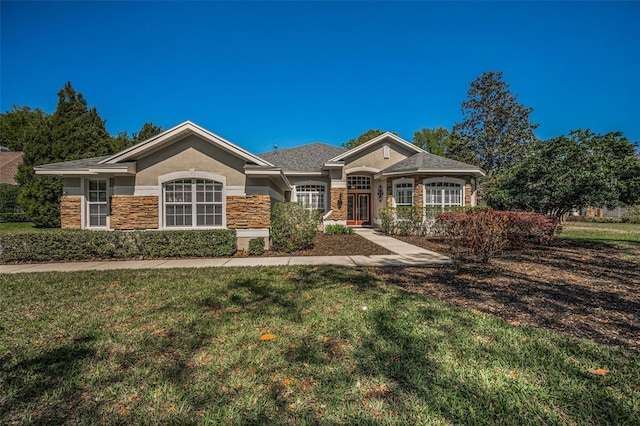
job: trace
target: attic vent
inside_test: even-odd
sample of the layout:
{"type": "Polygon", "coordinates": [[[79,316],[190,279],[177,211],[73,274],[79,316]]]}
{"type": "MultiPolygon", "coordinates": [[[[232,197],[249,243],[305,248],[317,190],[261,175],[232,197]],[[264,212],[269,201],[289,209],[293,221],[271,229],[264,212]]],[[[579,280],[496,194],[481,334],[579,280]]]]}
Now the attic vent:
{"type": "Polygon", "coordinates": [[[389,145],[384,145],[383,148],[383,158],[385,159],[389,159],[390,157],[390,150],[389,145]]]}

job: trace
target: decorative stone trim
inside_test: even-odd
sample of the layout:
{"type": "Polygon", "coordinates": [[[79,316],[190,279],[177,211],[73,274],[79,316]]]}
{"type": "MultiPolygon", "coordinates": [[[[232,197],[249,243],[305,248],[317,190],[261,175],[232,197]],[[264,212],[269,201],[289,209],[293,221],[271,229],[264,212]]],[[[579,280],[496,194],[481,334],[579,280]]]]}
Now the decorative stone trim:
{"type": "Polygon", "coordinates": [[[158,229],[159,219],[158,196],[153,196],[115,195],[111,197],[111,206],[110,229],[158,229]]]}
{"type": "Polygon", "coordinates": [[[61,199],[60,215],[61,221],[61,228],[74,229],[80,229],[82,226],[82,197],[78,196],[62,196],[61,199]]]}
{"type": "Polygon", "coordinates": [[[331,214],[325,219],[330,220],[347,220],[347,188],[334,188],[332,187],[330,192],[331,206],[330,210],[332,210],[331,214]],[[343,200],[340,203],[340,198],[343,200]]]}
{"type": "Polygon", "coordinates": [[[267,195],[254,195],[250,196],[226,196],[226,209],[227,227],[233,229],[251,229],[270,228],[271,201],[271,197],[267,195]]]}
{"type": "Polygon", "coordinates": [[[472,204],[472,191],[471,184],[472,183],[468,182],[465,184],[464,191],[464,205],[467,206],[471,206],[472,204]]]}

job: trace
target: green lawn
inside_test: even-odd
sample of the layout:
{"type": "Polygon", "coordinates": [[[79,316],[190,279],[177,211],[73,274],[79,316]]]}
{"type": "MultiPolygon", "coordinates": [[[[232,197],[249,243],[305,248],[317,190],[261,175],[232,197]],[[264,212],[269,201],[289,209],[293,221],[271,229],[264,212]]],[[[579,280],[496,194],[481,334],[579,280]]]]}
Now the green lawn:
{"type": "Polygon", "coordinates": [[[162,424],[520,424],[637,424],[640,407],[640,354],[635,351],[607,347],[534,328],[514,327],[494,317],[455,307],[380,282],[363,270],[333,267],[276,268],[98,272],[0,275],[0,423],[162,424]],[[272,341],[259,340],[267,332],[277,336],[272,341]],[[597,368],[608,372],[599,376],[597,368]]]}
{"type": "Polygon", "coordinates": [[[5,231],[17,231],[30,230],[34,230],[37,228],[34,228],[34,224],[30,222],[17,222],[15,223],[0,223],[0,232],[5,231]]]}
{"type": "Polygon", "coordinates": [[[640,261],[640,225],[636,224],[622,223],[600,223],[578,222],[564,222],[563,230],[559,238],[571,239],[600,244],[607,244],[617,246],[623,249],[623,256],[629,260],[640,261]]]}

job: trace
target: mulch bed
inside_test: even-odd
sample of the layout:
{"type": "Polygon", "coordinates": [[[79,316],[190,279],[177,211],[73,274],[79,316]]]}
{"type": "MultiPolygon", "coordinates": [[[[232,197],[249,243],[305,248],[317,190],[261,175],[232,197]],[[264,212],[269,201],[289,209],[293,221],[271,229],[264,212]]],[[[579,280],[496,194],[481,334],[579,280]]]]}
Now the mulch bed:
{"type": "MultiPolygon", "coordinates": [[[[622,250],[610,245],[587,243],[570,240],[560,240],[549,246],[530,246],[523,249],[503,252],[489,264],[473,263],[466,261],[459,264],[434,267],[403,267],[373,268],[374,273],[384,280],[402,287],[452,304],[497,316],[514,325],[527,325],[544,328],[610,345],[640,350],[640,268],[638,263],[626,260],[620,254],[622,250]]],[[[446,244],[417,237],[405,237],[404,241],[444,254],[448,252],[446,244]]]]}
{"type": "Polygon", "coordinates": [[[312,249],[297,251],[290,253],[271,251],[265,252],[265,256],[338,256],[361,255],[369,256],[372,255],[384,255],[393,254],[392,252],[356,234],[344,235],[329,235],[319,232],[316,237],[315,245],[312,249]]]}

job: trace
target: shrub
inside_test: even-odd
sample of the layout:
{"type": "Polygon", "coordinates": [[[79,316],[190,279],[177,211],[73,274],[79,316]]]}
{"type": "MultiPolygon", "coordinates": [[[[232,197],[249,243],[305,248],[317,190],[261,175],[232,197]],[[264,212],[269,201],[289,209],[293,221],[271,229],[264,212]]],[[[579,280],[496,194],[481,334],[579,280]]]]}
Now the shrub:
{"type": "Polygon", "coordinates": [[[597,223],[620,223],[623,221],[622,218],[614,217],[599,217],[596,216],[592,217],[586,217],[584,218],[584,222],[597,223]]]}
{"type": "Polygon", "coordinates": [[[314,210],[308,210],[302,204],[290,202],[276,202],[272,208],[271,221],[271,239],[274,250],[289,252],[313,247],[320,222],[321,222],[321,212],[314,210]]]}
{"type": "Polygon", "coordinates": [[[327,225],[325,228],[325,233],[329,235],[344,235],[353,234],[353,228],[344,225],[336,224],[330,224],[332,225],[327,225]]]}
{"type": "Polygon", "coordinates": [[[483,263],[487,263],[494,256],[507,246],[509,242],[507,236],[509,219],[505,213],[486,209],[471,209],[469,210],[444,212],[437,215],[437,220],[445,237],[449,239],[454,258],[461,258],[468,254],[475,256],[483,263]]]}
{"type": "Polygon", "coordinates": [[[23,222],[27,221],[26,215],[21,210],[18,204],[18,196],[19,188],[18,186],[5,183],[0,183],[0,223],[13,222],[23,222]]]}
{"type": "Polygon", "coordinates": [[[258,238],[254,238],[249,241],[248,250],[249,255],[254,256],[259,256],[264,254],[264,248],[265,242],[264,237],[256,237],[258,238]]]}
{"type": "Polygon", "coordinates": [[[567,223],[568,222],[583,222],[585,218],[584,216],[576,215],[571,215],[566,218],[567,223]]]}
{"type": "Polygon", "coordinates": [[[522,212],[509,211],[503,212],[508,219],[508,228],[507,237],[510,248],[517,248],[521,247],[527,243],[532,243],[547,244],[553,241],[560,232],[561,228],[560,221],[553,217],[546,215],[528,212],[522,212]]]}
{"type": "Polygon", "coordinates": [[[634,206],[632,207],[628,207],[623,217],[622,218],[622,222],[626,223],[639,224],[640,224],[640,206],[634,206]]]}
{"type": "Polygon", "coordinates": [[[234,230],[147,231],[110,231],[58,230],[40,230],[36,232],[7,232],[0,234],[0,262],[91,260],[91,259],[119,259],[141,257],[189,257],[230,256],[235,253],[236,239],[234,230]]]}
{"type": "Polygon", "coordinates": [[[441,208],[425,207],[413,207],[381,207],[379,211],[381,222],[381,227],[384,233],[388,235],[417,235],[421,236],[432,235],[438,231],[434,228],[435,220],[438,213],[442,212],[441,208]]]}

